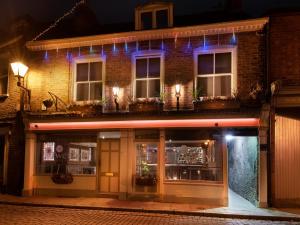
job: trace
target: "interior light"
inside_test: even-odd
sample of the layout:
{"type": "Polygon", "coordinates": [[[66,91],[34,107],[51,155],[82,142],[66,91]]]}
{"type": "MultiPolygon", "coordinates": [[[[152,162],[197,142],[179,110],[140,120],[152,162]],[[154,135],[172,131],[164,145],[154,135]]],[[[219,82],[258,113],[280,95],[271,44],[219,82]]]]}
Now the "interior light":
{"type": "Polygon", "coordinates": [[[225,138],[227,141],[231,141],[234,137],[235,136],[230,135],[226,135],[225,138]]]}

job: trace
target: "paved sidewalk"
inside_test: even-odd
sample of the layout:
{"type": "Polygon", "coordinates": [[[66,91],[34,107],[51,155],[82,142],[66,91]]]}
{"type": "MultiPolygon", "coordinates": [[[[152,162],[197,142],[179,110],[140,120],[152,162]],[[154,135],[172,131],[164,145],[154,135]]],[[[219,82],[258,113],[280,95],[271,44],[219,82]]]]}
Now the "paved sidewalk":
{"type": "Polygon", "coordinates": [[[109,198],[88,198],[80,197],[76,198],[48,197],[43,196],[25,197],[20,197],[8,195],[0,195],[0,203],[2,204],[30,206],[49,207],[69,208],[78,209],[110,210],[118,211],[156,213],[161,213],[183,215],[205,216],[210,217],[231,218],[252,219],[284,221],[289,221],[291,220],[300,222],[300,209],[264,209],[253,207],[252,208],[246,207],[219,207],[215,207],[204,205],[194,204],[172,203],[151,202],[135,201],[126,201],[109,198]]]}

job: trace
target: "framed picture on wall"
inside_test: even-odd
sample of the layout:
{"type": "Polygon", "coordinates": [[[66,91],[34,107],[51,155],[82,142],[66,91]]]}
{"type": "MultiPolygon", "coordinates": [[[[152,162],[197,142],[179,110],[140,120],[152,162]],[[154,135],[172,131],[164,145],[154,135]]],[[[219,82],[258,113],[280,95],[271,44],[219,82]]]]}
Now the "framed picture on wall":
{"type": "Polygon", "coordinates": [[[77,148],[69,148],[69,161],[79,161],[79,149],[77,148]]]}
{"type": "Polygon", "coordinates": [[[91,150],[90,148],[88,149],[81,149],[81,161],[86,162],[91,161],[91,150]]]}
{"type": "Polygon", "coordinates": [[[55,143],[53,142],[44,142],[43,145],[43,161],[54,161],[54,151],[55,143]]]}

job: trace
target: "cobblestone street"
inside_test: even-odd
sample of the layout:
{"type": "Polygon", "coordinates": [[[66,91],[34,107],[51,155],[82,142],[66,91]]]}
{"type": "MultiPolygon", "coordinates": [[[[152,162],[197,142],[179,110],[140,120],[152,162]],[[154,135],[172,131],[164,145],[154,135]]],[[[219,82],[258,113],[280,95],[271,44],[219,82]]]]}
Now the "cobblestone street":
{"type": "Polygon", "coordinates": [[[236,219],[220,218],[178,215],[158,214],[147,213],[127,212],[114,211],[73,209],[42,207],[19,206],[7,205],[0,205],[0,225],[11,224],[62,224],[109,224],[118,225],[116,224],[133,225],[137,224],[142,225],[154,224],[153,225],[193,225],[197,224],[210,225],[233,225],[237,224],[240,225],[245,224],[249,225],[284,224],[298,225],[300,222],[269,221],[255,220],[236,219]]]}

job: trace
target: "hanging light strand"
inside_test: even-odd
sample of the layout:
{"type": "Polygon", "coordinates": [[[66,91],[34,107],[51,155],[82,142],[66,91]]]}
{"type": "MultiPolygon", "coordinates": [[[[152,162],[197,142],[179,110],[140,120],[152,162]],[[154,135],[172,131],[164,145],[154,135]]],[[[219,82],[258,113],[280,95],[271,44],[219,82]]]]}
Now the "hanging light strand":
{"type": "Polygon", "coordinates": [[[34,41],[35,41],[52,29],[56,27],[60,22],[70,15],[74,13],[77,8],[81,5],[86,3],[86,0],[80,0],[80,1],[76,3],[73,7],[62,16],[59,18],[52,24],[46,29],[39,34],[33,39],[31,40],[34,41]]]}

